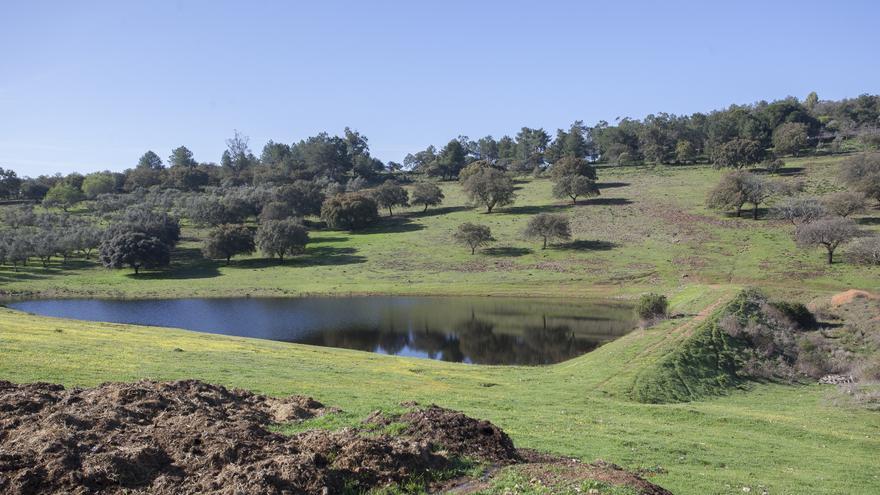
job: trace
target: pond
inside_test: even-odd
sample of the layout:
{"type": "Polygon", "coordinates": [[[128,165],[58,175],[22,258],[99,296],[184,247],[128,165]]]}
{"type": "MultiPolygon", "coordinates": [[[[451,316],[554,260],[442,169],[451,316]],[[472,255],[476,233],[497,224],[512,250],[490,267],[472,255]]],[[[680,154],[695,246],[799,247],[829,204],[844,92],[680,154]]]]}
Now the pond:
{"type": "Polygon", "coordinates": [[[349,297],[117,300],[73,299],[20,301],[8,303],[8,307],[41,315],[86,320],[180,328],[196,331],[367,351],[456,362],[508,365],[536,365],[557,363],[585,353],[632,330],[636,324],[631,307],[615,303],[512,298],[363,296],[349,297]]]}

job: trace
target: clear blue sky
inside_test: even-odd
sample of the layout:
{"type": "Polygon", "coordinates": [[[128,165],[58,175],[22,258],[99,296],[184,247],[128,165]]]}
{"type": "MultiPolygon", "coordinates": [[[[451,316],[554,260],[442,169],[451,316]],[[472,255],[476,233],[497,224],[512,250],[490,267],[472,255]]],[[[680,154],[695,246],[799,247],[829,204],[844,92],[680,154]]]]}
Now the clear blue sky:
{"type": "Polygon", "coordinates": [[[251,146],[257,155],[268,139],[290,143],[324,130],[340,134],[346,125],[368,135],[374,156],[399,162],[405,154],[462,134],[472,136],[513,134],[523,125],[554,130],[580,118],[589,124],[622,116],[640,117],[655,112],[688,113],[791,95],[801,98],[813,90],[828,99],[880,92],[880,1],[744,1],[527,1],[274,2],[166,1],[49,2],[1,0],[0,11],[0,165],[30,176],[46,173],[128,168],[149,148],[166,158],[173,147],[186,144],[200,161],[217,161],[234,128],[251,137],[251,146]]]}

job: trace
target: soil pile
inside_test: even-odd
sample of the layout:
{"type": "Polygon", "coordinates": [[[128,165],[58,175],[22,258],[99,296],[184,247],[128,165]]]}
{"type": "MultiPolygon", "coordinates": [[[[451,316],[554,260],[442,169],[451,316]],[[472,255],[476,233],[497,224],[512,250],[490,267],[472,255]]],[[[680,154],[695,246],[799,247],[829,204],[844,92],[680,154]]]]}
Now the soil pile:
{"type": "MultiPolygon", "coordinates": [[[[295,396],[278,399],[192,380],[171,382],[108,383],[91,389],[68,389],[52,384],[17,385],[0,380],[0,494],[90,493],[117,494],[315,494],[354,493],[414,479],[431,480],[431,474],[454,466],[459,457],[478,459],[496,467],[522,461],[509,437],[495,425],[435,406],[413,410],[392,419],[404,425],[402,433],[394,436],[366,428],[348,428],[335,431],[311,430],[291,437],[275,433],[266,428],[273,423],[298,421],[335,411],[307,397],[295,396]]],[[[377,414],[371,421],[386,425],[388,420],[377,414]]]]}
{"type": "Polygon", "coordinates": [[[408,424],[402,434],[425,439],[446,449],[454,454],[468,456],[495,463],[510,463],[520,460],[512,441],[506,433],[488,421],[478,420],[467,416],[460,412],[442,408],[435,405],[415,410],[400,416],[399,421],[408,424]]]}

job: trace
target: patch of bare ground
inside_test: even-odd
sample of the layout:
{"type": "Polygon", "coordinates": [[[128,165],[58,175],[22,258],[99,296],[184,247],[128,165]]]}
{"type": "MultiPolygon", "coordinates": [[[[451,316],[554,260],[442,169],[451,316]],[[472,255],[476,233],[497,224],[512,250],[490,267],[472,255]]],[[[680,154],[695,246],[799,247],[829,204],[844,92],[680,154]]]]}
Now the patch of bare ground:
{"type": "Polygon", "coordinates": [[[66,389],[58,385],[41,383],[20,385],[0,381],[0,494],[90,493],[111,494],[314,494],[357,493],[402,482],[436,479],[435,473],[447,472],[463,459],[471,459],[494,468],[527,462],[515,448],[510,438],[494,424],[435,406],[423,408],[413,405],[408,412],[390,419],[374,414],[366,422],[382,424],[400,423],[404,426],[396,435],[363,428],[346,428],[334,431],[312,430],[288,437],[266,429],[272,423],[298,421],[337,411],[306,397],[273,398],[193,380],[160,382],[146,380],[134,383],[109,383],[87,389],[66,389]]]}
{"type": "MultiPolygon", "coordinates": [[[[530,451],[521,451],[525,462],[510,468],[515,470],[532,484],[541,486],[554,491],[564,492],[579,491],[579,487],[586,481],[596,481],[611,485],[628,487],[641,495],[672,495],[669,491],[648,481],[639,475],[626,470],[617,465],[599,460],[592,463],[585,463],[578,460],[546,455],[530,451]]],[[[463,495],[476,493],[488,489],[491,484],[491,475],[481,480],[456,480],[446,483],[438,493],[463,495]]],[[[496,470],[490,474],[497,474],[496,470]]]]}

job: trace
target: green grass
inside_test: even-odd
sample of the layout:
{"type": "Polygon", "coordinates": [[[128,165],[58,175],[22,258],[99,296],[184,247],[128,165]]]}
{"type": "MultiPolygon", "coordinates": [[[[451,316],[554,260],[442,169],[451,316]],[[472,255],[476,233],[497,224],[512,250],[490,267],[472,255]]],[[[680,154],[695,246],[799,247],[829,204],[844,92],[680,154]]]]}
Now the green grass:
{"type": "MultiPolygon", "coordinates": [[[[336,428],[353,424],[374,410],[399,411],[399,402],[411,400],[454,408],[497,423],[511,435],[517,445],[590,460],[602,459],[634,469],[662,467],[666,472],[651,479],[678,494],[741,493],[741,486],[767,486],[771,493],[876,493],[880,483],[876,469],[876,454],[880,449],[880,422],[875,412],[831,404],[832,387],[759,384],[717,398],[682,404],[653,405],[633,402],[627,397],[639,372],[676,349],[675,332],[688,318],[668,321],[653,328],[636,331],[579,358],[548,367],[500,367],[465,365],[157,328],[82,322],[40,317],[0,309],[0,377],[17,382],[46,381],[85,386],[116,380],[196,378],[274,395],[307,394],[346,411],[338,416],[315,420],[310,427],[336,428]]],[[[733,289],[690,285],[672,296],[673,311],[690,313],[733,295],[733,289]]]]}
{"type": "MultiPolygon", "coordinates": [[[[629,297],[650,290],[666,293],[691,284],[756,285],[775,292],[804,297],[847,288],[876,286],[880,271],[839,263],[828,267],[821,251],[796,249],[791,237],[792,226],[767,220],[736,219],[704,208],[705,194],[724,172],[705,166],[600,169],[601,196],[575,206],[552,198],[549,179],[521,179],[516,203],[491,214],[469,207],[457,183],[442,183],[447,198],[442,206],[422,214],[419,207],[406,210],[362,232],[314,231],[306,254],[281,265],[257,256],[236,258],[230,266],[200,258],[199,249],[204,230],[186,227],[171,270],[133,276],[129,270],[107,271],[92,262],[75,261],[64,267],[57,261],[48,269],[33,265],[14,273],[11,267],[0,267],[0,284],[6,293],[68,296],[145,297],[335,294],[359,293],[404,294],[529,295],[576,297],[605,295],[629,297]],[[575,242],[542,250],[539,242],[523,239],[521,233],[531,215],[541,211],[564,213],[571,218],[575,242]],[[457,226],[466,221],[489,224],[498,242],[472,257],[466,247],[453,245],[450,237],[457,226]]],[[[823,194],[841,187],[834,178],[838,157],[789,160],[788,166],[805,170],[778,179],[806,181],[807,193],[823,194]]],[[[877,209],[858,218],[867,230],[879,231],[877,209]]]]}

